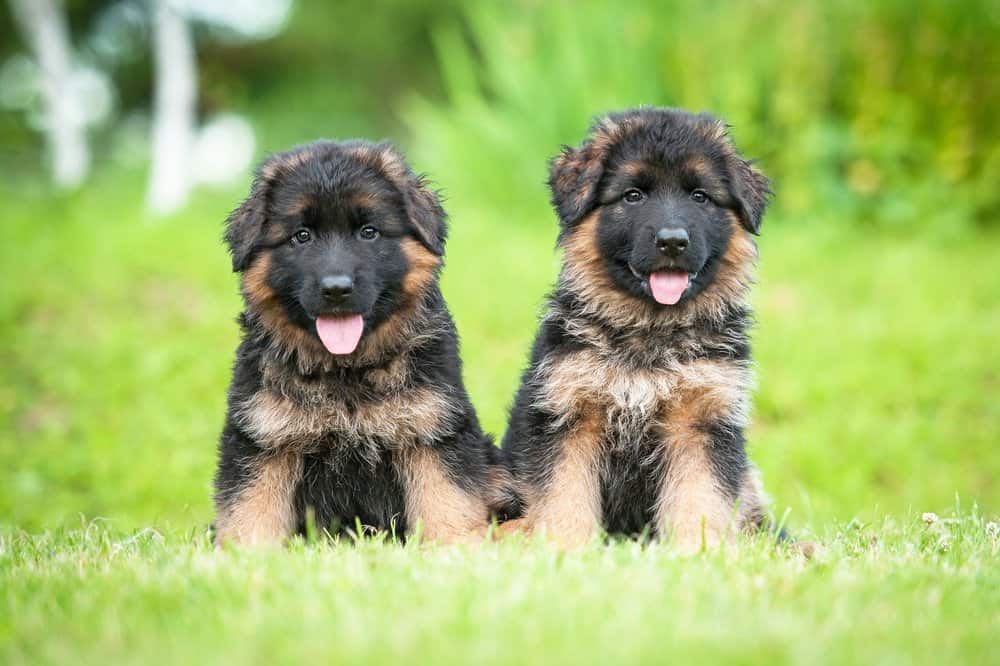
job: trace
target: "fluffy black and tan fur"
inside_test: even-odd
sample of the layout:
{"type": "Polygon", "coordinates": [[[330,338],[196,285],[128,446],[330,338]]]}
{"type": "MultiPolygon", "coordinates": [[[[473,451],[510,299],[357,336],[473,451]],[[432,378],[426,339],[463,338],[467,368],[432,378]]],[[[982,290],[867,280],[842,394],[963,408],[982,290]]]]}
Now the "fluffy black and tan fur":
{"type": "Polygon", "coordinates": [[[307,515],[313,515],[318,527],[336,532],[357,525],[405,536],[421,525],[425,540],[460,541],[486,528],[504,472],[495,462],[496,448],[482,431],[463,384],[456,331],[437,284],[445,242],[445,216],[438,198],[388,144],[323,141],[272,156],[260,166],[249,197],[228,219],[226,235],[246,306],[240,318],[244,336],[237,350],[216,480],[216,541],[243,544],[277,542],[306,528],[307,515]],[[331,314],[363,315],[364,333],[352,354],[329,353],[317,334],[316,317],[331,314]],[[332,274],[350,286],[332,294],[326,288],[332,274]]]}
{"type": "Polygon", "coordinates": [[[609,115],[597,121],[580,148],[566,148],[552,163],[549,183],[560,222],[559,243],[565,257],[556,288],[549,299],[503,442],[524,502],[524,515],[508,529],[540,530],[564,545],[578,545],[601,533],[652,534],[673,539],[681,549],[691,550],[725,541],[738,530],[761,525],[765,502],[756,469],[747,458],[744,439],[751,382],[749,331],[752,321],[747,296],[758,251],[751,235],[758,232],[769,193],[768,179],[738,154],[727,135],[727,125],[712,117],[668,109],[644,108],[609,115]],[[651,297],[650,274],[664,269],[689,275],[688,286],[677,304],[665,305],[651,297]]]}

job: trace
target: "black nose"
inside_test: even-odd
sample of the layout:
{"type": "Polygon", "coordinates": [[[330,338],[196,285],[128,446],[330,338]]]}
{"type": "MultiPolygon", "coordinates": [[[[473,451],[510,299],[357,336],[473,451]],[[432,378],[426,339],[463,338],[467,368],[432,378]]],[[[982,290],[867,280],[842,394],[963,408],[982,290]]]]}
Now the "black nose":
{"type": "Polygon", "coordinates": [[[664,227],[659,230],[656,235],[656,244],[658,249],[662,254],[675,256],[679,255],[685,251],[689,244],[689,237],[687,231],[681,228],[670,228],[664,227]]]}
{"type": "Polygon", "coordinates": [[[353,280],[350,276],[341,274],[342,275],[329,275],[320,279],[320,286],[324,297],[329,300],[340,300],[345,298],[351,294],[353,289],[353,280]]]}

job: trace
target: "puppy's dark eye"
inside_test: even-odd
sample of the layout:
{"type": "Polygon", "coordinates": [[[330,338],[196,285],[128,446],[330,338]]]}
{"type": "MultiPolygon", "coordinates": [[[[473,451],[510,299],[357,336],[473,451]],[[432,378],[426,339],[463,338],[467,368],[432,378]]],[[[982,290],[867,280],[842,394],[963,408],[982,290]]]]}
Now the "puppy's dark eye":
{"type": "Polygon", "coordinates": [[[304,244],[308,242],[312,239],[312,235],[309,230],[304,228],[298,230],[293,234],[292,239],[294,243],[300,244],[304,244]]]}
{"type": "Polygon", "coordinates": [[[708,195],[704,190],[700,189],[696,189],[691,192],[690,196],[692,200],[699,204],[706,203],[709,199],[708,195]]]}
{"type": "Polygon", "coordinates": [[[360,238],[364,240],[373,240],[379,237],[380,232],[374,227],[370,225],[366,225],[360,228],[358,233],[360,238]]]}
{"type": "Polygon", "coordinates": [[[645,197],[644,193],[640,190],[635,188],[631,188],[626,190],[623,196],[623,200],[627,203],[633,204],[641,202],[645,197]]]}

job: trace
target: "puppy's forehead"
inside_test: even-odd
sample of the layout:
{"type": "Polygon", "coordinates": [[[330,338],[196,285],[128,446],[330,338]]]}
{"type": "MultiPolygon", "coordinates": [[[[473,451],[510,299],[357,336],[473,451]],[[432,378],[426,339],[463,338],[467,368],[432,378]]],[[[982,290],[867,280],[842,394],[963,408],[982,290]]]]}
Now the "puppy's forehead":
{"type": "Polygon", "coordinates": [[[330,212],[338,209],[357,208],[377,209],[399,205],[402,200],[401,193],[377,162],[369,157],[369,150],[355,149],[338,149],[312,155],[309,159],[300,160],[290,169],[282,173],[274,190],[273,201],[275,208],[282,213],[293,215],[307,211],[330,212]]]}
{"type": "Polygon", "coordinates": [[[721,157],[727,154],[730,148],[724,127],[716,123],[700,122],[686,118],[681,120],[670,118],[652,122],[635,122],[624,127],[620,131],[619,139],[612,144],[612,157],[623,159],[640,159],[658,163],[676,164],[685,162],[693,156],[721,157]]]}
{"type": "Polygon", "coordinates": [[[625,183],[642,184],[649,186],[671,182],[692,185],[696,184],[702,187],[713,186],[723,186],[726,182],[724,161],[715,156],[696,150],[687,152],[675,151],[665,154],[661,151],[654,150],[627,157],[622,157],[613,161],[609,170],[611,174],[610,180],[613,185],[625,183]]]}

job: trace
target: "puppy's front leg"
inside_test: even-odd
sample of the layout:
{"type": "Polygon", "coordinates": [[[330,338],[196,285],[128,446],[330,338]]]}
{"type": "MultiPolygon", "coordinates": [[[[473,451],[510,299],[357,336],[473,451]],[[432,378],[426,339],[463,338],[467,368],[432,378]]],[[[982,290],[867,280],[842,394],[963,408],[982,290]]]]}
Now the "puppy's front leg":
{"type": "Polygon", "coordinates": [[[482,539],[489,524],[490,512],[485,499],[475,493],[461,487],[449,474],[441,457],[441,452],[427,446],[417,446],[401,450],[399,454],[398,463],[404,491],[407,531],[411,533],[421,526],[421,537],[424,541],[444,543],[473,542],[482,539]]]}
{"type": "Polygon", "coordinates": [[[567,434],[551,444],[559,449],[555,462],[542,486],[528,493],[524,524],[530,532],[540,531],[564,548],[576,548],[586,544],[599,532],[602,524],[599,471],[600,455],[603,439],[604,423],[596,410],[586,410],[567,434]]]}
{"type": "Polygon", "coordinates": [[[303,471],[303,458],[299,452],[262,451],[235,429],[228,428],[223,437],[222,454],[217,479],[215,534],[215,544],[232,543],[241,546],[280,543],[294,531],[297,522],[294,493],[303,471]]]}
{"type": "Polygon", "coordinates": [[[693,553],[705,548],[713,548],[733,535],[734,503],[719,489],[717,480],[705,456],[705,448],[712,445],[703,438],[693,437],[681,446],[672,448],[669,466],[665,476],[656,507],[656,525],[659,532],[670,538],[677,549],[685,553],[693,553]]]}
{"type": "Polygon", "coordinates": [[[714,547],[733,537],[746,520],[760,511],[759,489],[746,455],[743,431],[745,416],[745,387],[749,380],[745,368],[721,362],[704,360],[689,364],[683,369],[673,398],[664,408],[661,420],[665,469],[655,509],[656,527],[661,533],[671,537],[676,547],[683,552],[696,552],[701,549],[714,547]]]}

